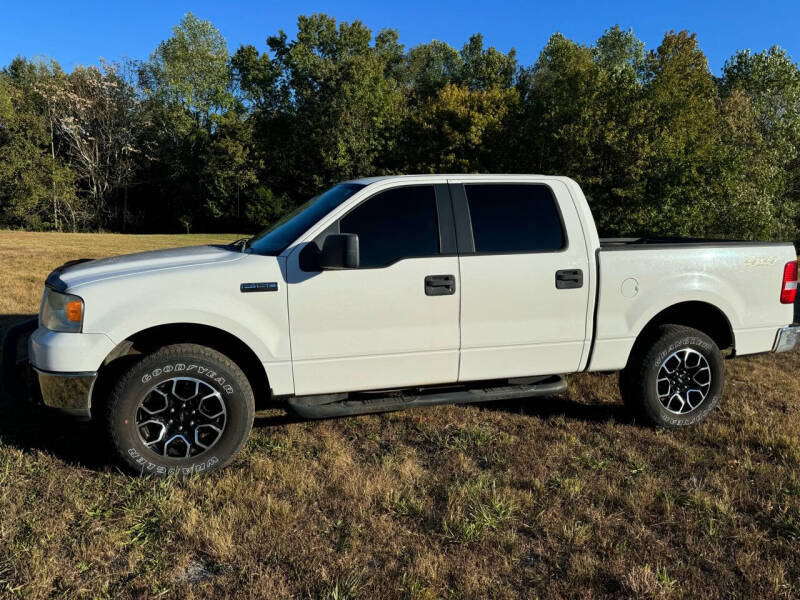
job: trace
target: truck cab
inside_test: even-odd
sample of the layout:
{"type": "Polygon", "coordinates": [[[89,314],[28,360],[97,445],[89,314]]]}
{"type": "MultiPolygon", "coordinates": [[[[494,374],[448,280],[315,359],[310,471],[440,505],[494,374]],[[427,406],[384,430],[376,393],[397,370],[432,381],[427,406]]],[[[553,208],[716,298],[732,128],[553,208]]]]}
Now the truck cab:
{"type": "MultiPolygon", "coordinates": [[[[580,370],[588,352],[587,316],[593,279],[582,223],[566,183],[555,179],[525,182],[429,178],[364,181],[369,197],[340,207],[321,221],[285,255],[295,394],[304,395],[574,372],[580,370]],[[313,257],[322,258],[326,241],[331,245],[358,244],[358,263],[327,265],[323,271],[313,257]]],[[[252,247],[258,252],[259,240],[252,247]]]]}

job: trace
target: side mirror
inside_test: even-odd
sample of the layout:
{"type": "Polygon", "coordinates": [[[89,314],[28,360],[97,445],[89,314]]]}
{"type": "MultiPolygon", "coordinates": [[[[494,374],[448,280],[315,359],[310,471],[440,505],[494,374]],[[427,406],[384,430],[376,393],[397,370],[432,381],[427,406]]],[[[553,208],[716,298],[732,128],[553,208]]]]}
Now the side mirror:
{"type": "Polygon", "coordinates": [[[359,239],[357,234],[346,233],[344,234],[330,234],[325,238],[320,258],[320,270],[326,270],[353,269],[358,268],[360,264],[359,239]]]}

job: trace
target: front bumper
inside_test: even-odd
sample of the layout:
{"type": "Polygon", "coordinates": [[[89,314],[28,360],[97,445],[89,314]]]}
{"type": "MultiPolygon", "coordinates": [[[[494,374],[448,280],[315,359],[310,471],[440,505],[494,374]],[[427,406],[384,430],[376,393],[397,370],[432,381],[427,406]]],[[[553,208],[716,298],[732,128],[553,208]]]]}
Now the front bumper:
{"type": "Polygon", "coordinates": [[[76,373],[96,371],[116,345],[107,335],[100,333],[71,333],[50,331],[42,326],[30,333],[27,352],[31,365],[40,370],[56,373],[76,373]]]}
{"type": "Polygon", "coordinates": [[[39,386],[44,405],[57,409],[66,414],[87,419],[91,417],[91,398],[92,390],[97,378],[97,372],[67,373],[55,373],[43,371],[34,368],[38,375],[39,386]]]}
{"type": "Polygon", "coordinates": [[[795,346],[800,338],[800,325],[791,325],[778,330],[773,348],[773,352],[784,352],[793,350],[795,346]]]}
{"type": "Polygon", "coordinates": [[[73,416],[84,418],[90,417],[91,395],[97,376],[97,372],[52,372],[30,365],[29,356],[24,353],[30,348],[29,339],[38,325],[35,318],[12,327],[8,332],[3,343],[2,375],[0,379],[3,389],[9,396],[19,399],[27,399],[39,402],[73,416]]]}

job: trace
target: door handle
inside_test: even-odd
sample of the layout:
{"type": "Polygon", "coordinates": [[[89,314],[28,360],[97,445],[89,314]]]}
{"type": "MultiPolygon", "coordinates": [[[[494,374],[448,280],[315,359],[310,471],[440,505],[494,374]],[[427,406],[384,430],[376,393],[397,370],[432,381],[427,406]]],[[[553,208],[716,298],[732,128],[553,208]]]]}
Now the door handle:
{"type": "Polygon", "coordinates": [[[425,294],[429,296],[454,295],[455,291],[455,279],[454,275],[431,275],[425,277],[424,283],[425,285],[425,294]]]}
{"type": "Polygon", "coordinates": [[[566,269],[556,271],[555,276],[555,285],[557,289],[564,289],[581,288],[583,284],[583,273],[581,269],[566,269]]]}

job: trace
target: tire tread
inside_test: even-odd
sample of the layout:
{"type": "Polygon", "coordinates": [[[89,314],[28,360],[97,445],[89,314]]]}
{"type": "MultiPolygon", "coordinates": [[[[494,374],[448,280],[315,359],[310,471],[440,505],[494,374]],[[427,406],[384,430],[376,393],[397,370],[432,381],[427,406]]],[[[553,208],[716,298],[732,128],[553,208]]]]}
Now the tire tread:
{"type": "MultiPolygon", "coordinates": [[[[124,394],[135,378],[139,377],[143,364],[167,361],[187,354],[219,363],[229,370],[236,377],[238,389],[244,394],[247,404],[248,422],[252,423],[254,416],[254,396],[249,381],[239,366],[224,354],[206,346],[189,343],[181,343],[164,346],[147,355],[133,365],[125,372],[111,389],[108,401],[105,404],[105,430],[108,436],[108,440],[118,459],[130,470],[140,472],[136,464],[131,461],[127,454],[120,450],[122,446],[117,430],[113,422],[114,416],[124,400],[124,394]]],[[[212,470],[218,470],[228,465],[241,450],[248,439],[245,435],[235,451],[215,465],[212,470]]]]}
{"type": "MultiPolygon", "coordinates": [[[[646,386],[649,371],[652,361],[664,345],[668,346],[673,341],[689,335],[703,339],[719,352],[719,349],[710,337],[701,331],[687,326],[671,324],[665,324],[653,329],[634,344],[627,366],[619,374],[619,386],[624,405],[635,417],[653,425],[674,428],[680,428],[693,425],[697,422],[689,420],[673,423],[666,423],[655,407],[646,401],[648,390],[646,386]]],[[[704,412],[702,419],[714,408],[721,394],[721,388],[720,393],[712,401],[712,405],[706,408],[700,407],[704,412]]],[[[724,371],[718,375],[724,378],[724,371]]]]}

